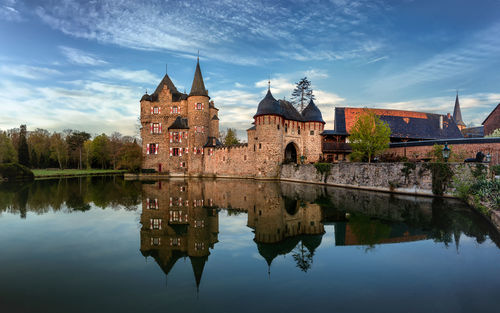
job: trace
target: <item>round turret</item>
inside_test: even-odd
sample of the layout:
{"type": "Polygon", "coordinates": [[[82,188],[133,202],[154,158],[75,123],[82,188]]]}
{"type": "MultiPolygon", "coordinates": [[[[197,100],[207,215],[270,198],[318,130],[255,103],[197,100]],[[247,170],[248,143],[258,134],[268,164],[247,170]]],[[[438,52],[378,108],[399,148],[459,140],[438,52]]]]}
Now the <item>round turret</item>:
{"type": "Polygon", "coordinates": [[[302,111],[302,116],[305,122],[318,122],[325,123],[322,117],[321,111],[319,109],[314,103],[312,98],[306,108],[302,111]]]}
{"type": "Polygon", "coordinates": [[[260,102],[256,113],[254,116],[255,119],[257,116],[266,115],[281,115],[281,108],[279,103],[272,95],[270,89],[268,89],[268,91],[266,95],[260,102]]]}

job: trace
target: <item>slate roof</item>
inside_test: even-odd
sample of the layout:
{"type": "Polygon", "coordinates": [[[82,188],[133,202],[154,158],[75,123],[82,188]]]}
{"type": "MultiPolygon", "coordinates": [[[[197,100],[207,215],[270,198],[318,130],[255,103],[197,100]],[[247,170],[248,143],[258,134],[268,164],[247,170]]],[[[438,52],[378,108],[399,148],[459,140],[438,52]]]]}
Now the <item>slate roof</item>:
{"type": "Polygon", "coordinates": [[[486,122],[494,112],[498,109],[500,109],[500,103],[494,108],[496,109],[493,109],[487,117],[482,123],[483,126],[486,122]]]}
{"type": "MultiPolygon", "coordinates": [[[[391,115],[390,110],[379,110],[385,112],[389,111],[389,112],[384,114],[377,114],[380,112],[375,112],[379,117],[383,121],[387,123],[391,129],[391,138],[415,140],[450,139],[448,138],[463,138],[462,134],[455,123],[452,117],[449,118],[445,115],[429,113],[422,113],[426,118],[411,117],[413,112],[408,111],[408,117],[396,115],[391,115]],[[440,129],[440,117],[443,117],[443,129],[440,129]]],[[[335,130],[338,132],[346,132],[345,112],[345,108],[335,108],[335,130]]]]}
{"type": "Polygon", "coordinates": [[[165,75],[155,90],[153,94],[149,95],[146,92],[141,99],[142,102],[144,100],[154,102],[158,101],[158,96],[165,86],[169,89],[172,94],[172,99],[174,102],[178,102],[178,101],[187,99],[187,95],[178,91],[168,75],[169,74],[165,74],[165,75]]]}
{"type": "Polygon", "coordinates": [[[246,130],[248,131],[252,130],[256,130],[256,126],[254,125],[248,129],[246,130]]]}
{"type": "Polygon", "coordinates": [[[212,120],[218,120],[220,119],[216,116],[218,115],[214,115],[212,118],[212,120]]]}
{"type": "Polygon", "coordinates": [[[186,118],[182,118],[179,116],[177,116],[176,120],[167,128],[170,129],[189,129],[188,123],[188,119],[186,118]]]}
{"type": "Polygon", "coordinates": [[[311,99],[309,103],[306,107],[302,112],[302,114],[304,121],[320,122],[325,123],[322,117],[321,111],[319,109],[315,104],[312,99],[311,99]]]}
{"type": "Polygon", "coordinates": [[[218,147],[224,145],[215,137],[208,137],[207,139],[207,143],[203,146],[206,147],[218,147]],[[214,138],[215,140],[215,145],[214,142],[214,138]]]}
{"type": "Polygon", "coordinates": [[[306,115],[301,114],[297,110],[289,101],[283,100],[276,100],[273,96],[269,88],[266,95],[261,101],[258,106],[256,114],[255,113],[254,118],[263,115],[276,115],[281,116],[288,120],[291,120],[303,122],[316,121],[324,123],[321,113],[312,100],[304,111],[306,115]]]}
{"type": "Polygon", "coordinates": [[[456,124],[462,126],[466,126],[462,119],[461,111],[459,101],[458,94],[457,92],[455,103],[453,115],[453,118],[456,124]]]}
{"type": "Polygon", "coordinates": [[[208,92],[205,88],[205,87],[200,67],[199,62],[199,60],[198,60],[196,68],[192,85],[191,90],[189,96],[204,96],[208,97],[208,92]]]}
{"type": "Polygon", "coordinates": [[[474,127],[464,128],[462,131],[463,136],[466,138],[480,138],[484,137],[484,126],[478,126],[474,127]]]}

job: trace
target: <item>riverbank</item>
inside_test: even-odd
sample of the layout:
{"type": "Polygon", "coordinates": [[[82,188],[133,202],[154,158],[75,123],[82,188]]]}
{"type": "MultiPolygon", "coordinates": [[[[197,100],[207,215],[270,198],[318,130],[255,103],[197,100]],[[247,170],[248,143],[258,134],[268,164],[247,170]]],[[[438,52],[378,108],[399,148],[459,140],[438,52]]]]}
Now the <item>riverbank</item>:
{"type": "Polygon", "coordinates": [[[74,169],[62,169],[64,170],[56,169],[34,169],[31,171],[35,174],[35,179],[41,179],[60,178],[88,176],[111,175],[123,174],[127,171],[123,170],[111,170],[89,169],[82,170],[74,169]]]}

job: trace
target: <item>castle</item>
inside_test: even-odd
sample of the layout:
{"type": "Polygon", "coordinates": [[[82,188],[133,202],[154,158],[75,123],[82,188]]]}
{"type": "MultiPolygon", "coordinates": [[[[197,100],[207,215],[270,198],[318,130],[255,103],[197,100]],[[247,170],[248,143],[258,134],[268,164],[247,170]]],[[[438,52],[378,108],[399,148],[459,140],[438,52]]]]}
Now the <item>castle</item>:
{"type": "Polygon", "coordinates": [[[254,126],[247,130],[247,143],[230,147],[223,146],[219,139],[219,123],[218,112],[205,87],[198,59],[191,88],[190,94],[179,92],[168,75],[166,74],[152,95],[146,93],[140,100],[141,111],[140,115],[143,158],[142,168],[174,176],[193,176],[197,175],[254,177],[258,178],[277,177],[279,166],[284,162],[316,162],[322,157],[321,142],[325,123],[320,111],[312,100],[300,114],[290,102],[273,98],[269,87],[265,97],[259,103],[253,122],[254,126]]]}

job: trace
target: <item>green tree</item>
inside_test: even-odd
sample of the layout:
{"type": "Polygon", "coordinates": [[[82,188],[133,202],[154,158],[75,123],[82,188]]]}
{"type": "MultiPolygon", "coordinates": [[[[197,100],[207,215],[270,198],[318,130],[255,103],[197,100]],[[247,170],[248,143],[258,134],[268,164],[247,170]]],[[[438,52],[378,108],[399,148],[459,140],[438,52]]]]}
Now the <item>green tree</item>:
{"type": "Polygon", "coordinates": [[[0,163],[12,163],[17,162],[17,158],[16,151],[12,142],[5,132],[0,132],[0,163]]]}
{"type": "Polygon", "coordinates": [[[49,166],[50,158],[50,135],[48,131],[44,129],[37,128],[35,131],[31,132],[28,138],[28,146],[29,144],[31,154],[30,155],[31,165],[35,168],[45,168],[49,166]]]}
{"type": "Polygon", "coordinates": [[[78,155],[78,168],[82,170],[82,152],[84,143],[90,138],[90,134],[85,132],[75,131],[71,131],[69,135],[66,138],[66,139],[70,152],[77,153],[78,155]]]}
{"type": "Polygon", "coordinates": [[[236,135],[236,130],[231,128],[228,128],[226,133],[224,137],[224,145],[227,146],[232,146],[240,143],[236,135]]]}
{"type": "Polygon", "coordinates": [[[496,129],[490,134],[484,137],[500,137],[500,128],[499,128],[497,129],[496,129]]]}
{"type": "Polygon", "coordinates": [[[125,169],[134,172],[138,172],[141,167],[142,155],[142,151],[141,147],[135,142],[127,142],[122,145],[120,152],[118,166],[121,169],[125,169]]]}
{"type": "Polygon", "coordinates": [[[68,159],[68,147],[66,142],[61,134],[59,133],[54,132],[50,139],[50,155],[52,159],[58,163],[60,169],[62,169],[66,168],[67,163],[68,159]]]}
{"type": "Polygon", "coordinates": [[[18,158],[19,164],[23,165],[27,167],[30,167],[30,162],[28,145],[27,140],[27,134],[26,125],[22,125],[21,124],[20,129],[18,152],[18,158]]]}
{"type": "Polygon", "coordinates": [[[306,78],[308,77],[303,77],[300,81],[296,83],[296,86],[292,93],[291,100],[294,105],[302,112],[305,106],[306,102],[308,102],[308,100],[314,100],[315,98],[313,94],[313,91],[311,87],[311,82],[306,78]]]}
{"type": "Polygon", "coordinates": [[[93,139],[91,148],[92,152],[92,156],[96,163],[100,164],[102,169],[103,169],[108,166],[107,165],[110,159],[110,153],[109,140],[107,136],[103,133],[93,139]]]}
{"type": "Polygon", "coordinates": [[[372,158],[380,154],[387,149],[389,144],[391,131],[389,126],[385,123],[372,111],[365,109],[362,115],[361,113],[350,131],[349,141],[353,151],[351,155],[352,160],[366,160],[370,163],[372,158]]]}

